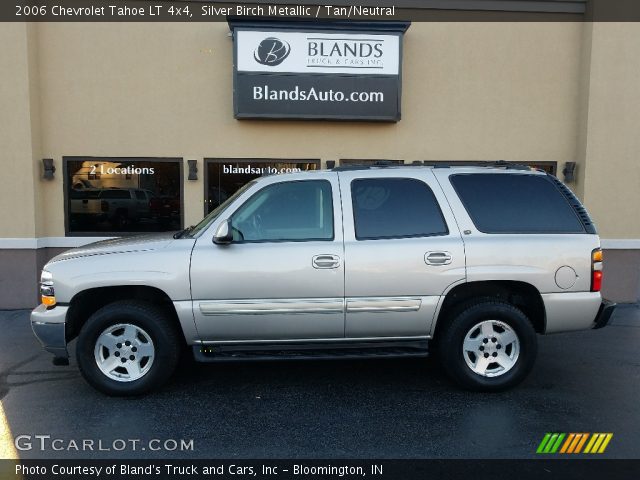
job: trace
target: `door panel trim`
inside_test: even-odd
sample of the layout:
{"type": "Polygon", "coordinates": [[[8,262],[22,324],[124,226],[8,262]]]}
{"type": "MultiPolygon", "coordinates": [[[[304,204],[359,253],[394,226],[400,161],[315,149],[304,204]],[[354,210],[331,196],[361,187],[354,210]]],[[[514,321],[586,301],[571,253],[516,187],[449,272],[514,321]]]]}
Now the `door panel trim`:
{"type": "Polygon", "coordinates": [[[282,339],[272,340],[274,339],[232,340],[223,340],[201,341],[194,342],[194,345],[215,345],[219,344],[223,345],[244,344],[263,344],[286,343],[316,343],[320,344],[325,343],[334,343],[338,342],[353,343],[368,341],[376,342],[408,340],[430,340],[432,335],[420,335],[418,336],[397,336],[367,337],[353,337],[319,338],[282,339]]]}
{"type": "Polygon", "coordinates": [[[257,315],[280,314],[305,314],[316,313],[320,314],[325,313],[329,314],[344,313],[344,300],[341,298],[328,298],[324,299],[310,298],[308,299],[270,299],[240,300],[236,301],[232,300],[204,301],[199,303],[199,309],[202,314],[206,316],[225,315],[257,315]]]}
{"type": "Polygon", "coordinates": [[[411,312],[418,311],[422,304],[422,298],[418,297],[356,297],[346,299],[346,302],[339,298],[317,299],[264,299],[232,301],[228,300],[208,301],[199,303],[199,309],[202,314],[208,316],[223,315],[299,314],[318,313],[344,313],[346,304],[346,311],[354,313],[363,312],[411,312]]]}
{"type": "Polygon", "coordinates": [[[422,298],[418,297],[354,297],[346,299],[346,303],[347,313],[372,312],[414,312],[420,309],[422,302],[422,298]]]}

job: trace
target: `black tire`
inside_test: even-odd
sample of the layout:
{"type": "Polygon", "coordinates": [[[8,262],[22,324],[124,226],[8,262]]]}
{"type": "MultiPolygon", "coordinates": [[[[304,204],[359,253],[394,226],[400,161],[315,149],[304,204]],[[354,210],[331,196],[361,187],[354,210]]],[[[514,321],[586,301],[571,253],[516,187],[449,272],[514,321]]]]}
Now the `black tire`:
{"type": "Polygon", "coordinates": [[[150,303],[139,301],[119,301],[107,305],[94,313],[81,329],[76,346],[76,358],[81,372],[86,381],[99,391],[111,396],[129,396],[142,395],[160,387],[169,379],[176,367],[181,353],[182,341],[181,334],[165,312],[160,308],[150,303]],[[98,366],[94,352],[97,339],[107,328],[119,324],[130,324],[141,328],[150,336],[155,348],[154,358],[150,368],[140,379],[124,382],[109,378],[98,366]]]}
{"type": "Polygon", "coordinates": [[[537,353],[537,342],[536,333],[531,323],[525,314],[518,308],[508,303],[499,301],[484,299],[475,303],[468,304],[452,313],[437,335],[437,353],[442,366],[446,373],[457,383],[465,389],[476,391],[500,391],[508,389],[522,382],[530,372],[534,364],[537,353]],[[506,372],[493,377],[485,376],[475,372],[466,362],[463,346],[466,335],[477,325],[484,320],[496,320],[508,325],[517,335],[519,342],[519,353],[514,365],[506,372]]]}

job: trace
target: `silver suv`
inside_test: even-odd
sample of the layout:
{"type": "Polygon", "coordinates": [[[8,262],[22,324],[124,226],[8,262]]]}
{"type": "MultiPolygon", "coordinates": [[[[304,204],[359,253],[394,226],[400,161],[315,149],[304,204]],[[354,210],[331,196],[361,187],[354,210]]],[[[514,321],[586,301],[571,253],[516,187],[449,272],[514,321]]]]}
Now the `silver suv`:
{"type": "Polygon", "coordinates": [[[139,395],[159,386],[173,374],[182,350],[191,348],[196,360],[204,362],[271,359],[382,357],[423,357],[433,350],[452,379],[467,389],[490,391],[508,388],[522,381],[533,366],[537,351],[536,335],[606,326],[615,305],[601,299],[602,253],[594,225],[580,202],[558,179],[543,172],[503,162],[492,166],[361,166],[263,177],[247,184],[196,225],[175,234],[163,234],[102,241],[58,255],[44,267],[41,280],[42,304],[33,311],[31,321],[36,335],[57,364],[68,364],[67,343],[77,337],[76,356],[81,373],[92,386],[110,395],[139,395]]]}

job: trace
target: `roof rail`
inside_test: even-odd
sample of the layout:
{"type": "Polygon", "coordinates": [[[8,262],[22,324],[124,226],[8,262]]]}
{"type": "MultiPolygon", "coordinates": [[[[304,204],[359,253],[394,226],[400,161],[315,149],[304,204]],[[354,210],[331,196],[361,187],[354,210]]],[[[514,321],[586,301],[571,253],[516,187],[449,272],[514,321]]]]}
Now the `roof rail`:
{"type": "Polygon", "coordinates": [[[513,162],[503,160],[489,161],[484,161],[480,160],[476,161],[462,160],[456,161],[425,161],[421,163],[426,166],[431,166],[434,168],[446,168],[458,166],[462,167],[467,166],[485,167],[502,168],[518,170],[530,170],[531,167],[513,162]]]}
{"type": "Polygon", "coordinates": [[[468,166],[502,168],[513,170],[529,171],[535,168],[522,164],[503,160],[491,161],[443,161],[431,161],[427,160],[423,161],[416,160],[406,164],[400,164],[388,161],[379,161],[369,164],[352,164],[335,167],[331,170],[338,171],[367,170],[373,168],[400,167],[409,167],[422,166],[436,168],[448,168],[458,166],[468,166]]]}
{"type": "Polygon", "coordinates": [[[366,170],[372,168],[382,168],[396,166],[402,166],[405,164],[399,164],[394,162],[382,160],[369,164],[354,164],[342,165],[338,167],[335,167],[331,170],[336,171],[366,170]]]}
{"type": "Polygon", "coordinates": [[[342,171],[364,170],[370,169],[372,165],[356,164],[351,164],[349,165],[344,165],[332,168],[333,169],[330,170],[339,172],[342,171]]]}
{"type": "Polygon", "coordinates": [[[503,167],[507,169],[522,170],[532,170],[529,166],[513,162],[509,162],[504,160],[499,160],[497,161],[482,162],[486,165],[484,166],[493,167],[503,167]]]}

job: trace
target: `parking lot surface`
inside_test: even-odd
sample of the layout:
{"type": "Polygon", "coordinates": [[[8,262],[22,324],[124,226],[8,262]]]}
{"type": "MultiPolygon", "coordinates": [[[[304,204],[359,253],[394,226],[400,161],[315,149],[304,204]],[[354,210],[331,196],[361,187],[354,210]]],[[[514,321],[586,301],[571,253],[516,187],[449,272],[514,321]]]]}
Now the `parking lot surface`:
{"type": "Polygon", "coordinates": [[[529,379],[512,391],[495,394],[479,394],[459,390],[440,372],[435,359],[242,363],[203,365],[184,361],[172,382],[155,394],[135,399],[110,398],[98,393],[82,380],[72,356],[70,367],[54,367],[31,333],[28,311],[0,311],[0,411],[9,430],[5,437],[24,435],[21,446],[33,445],[16,453],[22,458],[453,458],[532,458],[545,432],[613,432],[613,438],[602,458],[640,458],[640,308],[636,305],[619,308],[607,329],[539,337],[539,356],[529,379]],[[93,441],[93,449],[82,448],[83,440],[93,441]],[[184,439],[187,450],[180,450],[180,441],[184,439]],[[35,435],[51,436],[40,441],[35,435]],[[123,440],[128,446],[119,452],[123,440]]]}

